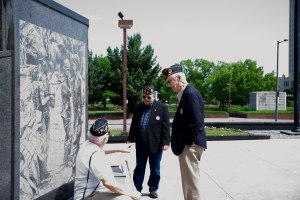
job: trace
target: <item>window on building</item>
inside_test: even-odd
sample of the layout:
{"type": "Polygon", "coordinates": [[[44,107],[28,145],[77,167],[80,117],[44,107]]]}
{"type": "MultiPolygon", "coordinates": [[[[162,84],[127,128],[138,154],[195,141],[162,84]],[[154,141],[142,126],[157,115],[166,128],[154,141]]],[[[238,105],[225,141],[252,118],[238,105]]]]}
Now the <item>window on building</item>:
{"type": "Polygon", "coordinates": [[[289,87],[289,81],[284,81],[284,87],[289,87]]]}

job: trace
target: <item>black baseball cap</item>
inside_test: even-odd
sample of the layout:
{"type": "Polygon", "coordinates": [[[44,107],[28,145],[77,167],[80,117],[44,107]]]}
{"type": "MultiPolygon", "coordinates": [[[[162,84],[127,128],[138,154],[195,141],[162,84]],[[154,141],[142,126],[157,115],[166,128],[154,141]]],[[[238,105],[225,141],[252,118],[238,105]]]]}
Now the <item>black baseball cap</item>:
{"type": "Polygon", "coordinates": [[[108,133],[109,133],[108,122],[105,118],[100,118],[96,120],[90,128],[90,133],[94,136],[95,136],[99,137],[104,135],[108,133]]]}
{"type": "Polygon", "coordinates": [[[170,66],[172,67],[166,68],[162,71],[162,74],[166,80],[169,76],[170,76],[177,73],[182,72],[183,72],[183,69],[181,65],[179,64],[173,64],[175,65],[170,66]]]}

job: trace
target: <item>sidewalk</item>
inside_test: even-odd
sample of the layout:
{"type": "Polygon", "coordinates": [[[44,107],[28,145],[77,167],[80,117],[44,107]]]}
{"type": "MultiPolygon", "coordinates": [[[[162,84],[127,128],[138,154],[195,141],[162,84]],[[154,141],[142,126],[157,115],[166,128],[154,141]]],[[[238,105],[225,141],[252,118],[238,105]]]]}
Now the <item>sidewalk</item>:
{"type": "MultiPolygon", "coordinates": [[[[202,191],[201,196],[201,200],[300,200],[300,139],[272,139],[270,140],[220,141],[208,141],[208,148],[204,153],[201,160],[201,170],[202,174],[201,185],[202,191]]],[[[161,165],[161,178],[160,187],[158,191],[159,195],[158,200],[183,200],[179,167],[178,158],[172,154],[171,148],[163,154],[161,165]]],[[[135,166],[135,152],[133,148],[133,152],[129,154],[120,154],[110,155],[110,159],[113,164],[124,164],[124,160],[128,160],[131,174],[135,166]]],[[[144,185],[142,200],[152,199],[148,197],[148,189],[147,184],[149,173],[149,166],[147,166],[144,185]]],[[[126,148],[126,144],[107,144],[106,148],[126,148]]],[[[125,173],[127,173],[126,166],[125,167],[125,173]]]]}
{"type": "MultiPolygon", "coordinates": [[[[275,120],[273,119],[261,119],[245,118],[241,118],[229,117],[227,118],[205,118],[205,122],[223,122],[221,123],[228,122],[228,123],[235,122],[275,122],[275,120]]],[[[115,130],[123,130],[123,119],[108,119],[108,121],[110,129],[115,130]]],[[[275,123],[281,123],[288,122],[292,123],[295,121],[291,120],[284,120],[280,119],[275,123]]],[[[130,127],[131,121],[133,119],[127,119],[126,121],[127,131],[130,127]]],[[[88,121],[89,127],[96,119],[91,120],[90,118],[88,121]]],[[[169,121],[171,122],[174,120],[172,119],[169,121]]]]}

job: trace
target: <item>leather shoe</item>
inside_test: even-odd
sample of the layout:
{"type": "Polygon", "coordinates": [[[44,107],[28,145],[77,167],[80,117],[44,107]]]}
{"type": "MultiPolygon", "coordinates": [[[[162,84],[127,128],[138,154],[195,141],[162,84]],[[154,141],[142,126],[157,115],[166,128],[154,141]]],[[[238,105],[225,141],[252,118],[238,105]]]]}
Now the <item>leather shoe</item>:
{"type": "Polygon", "coordinates": [[[151,191],[150,193],[150,197],[153,198],[158,198],[158,195],[156,191],[151,191]]]}

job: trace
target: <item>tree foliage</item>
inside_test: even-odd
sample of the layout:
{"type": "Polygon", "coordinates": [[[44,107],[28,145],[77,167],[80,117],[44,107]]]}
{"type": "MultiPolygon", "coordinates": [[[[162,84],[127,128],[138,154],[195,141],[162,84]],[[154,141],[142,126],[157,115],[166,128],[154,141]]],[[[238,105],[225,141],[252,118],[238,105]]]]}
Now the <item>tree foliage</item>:
{"type": "MultiPolygon", "coordinates": [[[[142,48],[142,39],[140,34],[136,34],[128,37],[127,52],[127,88],[128,110],[130,112],[132,112],[135,104],[141,99],[141,92],[145,84],[151,84],[155,85],[157,81],[159,72],[161,71],[160,65],[156,63],[156,58],[154,55],[154,50],[149,44],[142,48]]],[[[116,95],[112,98],[112,102],[118,105],[122,105],[123,99],[123,76],[122,78],[123,70],[123,61],[122,57],[123,53],[123,46],[120,51],[117,47],[113,50],[109,47],[107,51],[108,59],[110,60],[112,68],[116,71],[112,75],[112,79],[113,85],[112,89],[116,95]]]]}
{"type": "Polygon", "coordinates": [[[184,71],[186,75],[187,79],[187,81],[199,90],[206,101],[208,102],[211,100],[211,96],[209,90],[209,86],[207,81],[210,76],[212,72],[215,68],[215,64],[212,62],[207,60],[201,59],[196,59],[195,61],[189,60],[182,60],[180,64],[184,67],[184,71]]]}
{"type": "Polygon", "coordinates": [[[123,75],[122,60],[122,56],[121,51],[117,47],[113,49],[110,47],[108,47],[107,50],[107,57],[110,62],[111,68],[111,79],[110,88],[113,95],[112,95],[110,99],[113,104],[118,105],[122,105],[123,100],[123,75]]]}
{"type": "Polygon", "coordinates": [[[111,72],[112,74],[111,66],[110,62],[107,57],[101,56],[100,56],[95,55],[94,57],[92,52],[89,52],[89,56],[88,58],[89,62],[88,67],[88,80],[89,102],[90,104],[94,104],[98,102],[103,102],[105,108],[106,104],[106,98],[110,98],[115,95],[111,92],[111,72]]]}
{"type": "Polygon", "coordinates": [[[273,71],[270,73],[265,74],[263,84],[264,82],[264,90],[267,91],[276,91],[276,81],[275,72],[273,71]]]}
{"type": "Polygon", "coordinates": [[[231,72],[232,70],[232,65],[227,63],[221,62],[220,62],[213,71],[212,71],[210,76],[208,77],[207,82],[208,87],[207,89],[213,99],[214,98],[220,102],[221,107],[224,107],[225,103],[225,102],[228,98],[229,94],[229,85],[227,84],[231,84],[231,80],[232,76],[231,72]]]}
{"type": "Polygon", "coordinates": [[[211,95],[221,102],[221,106],[224,106],[226,102],[228,103],[230,94],[230,101],[234,104],[240,105],[242,106],[248,104],[249,100],[249,93],[256,91],[271,91],[274,87],[275,80],[274,77],[274,73],[263,75],[263,67],[258,67],[256,61],[247,59],[244,61],[240,61],[233,63],[228,63],[220,62],[219,64],[211,74],[211,75],[208,79],[209,88],[211,95]]]}
{"type": "MultiPolygon", "coordinates": [[[[242,106],[248,104],[249,100],[249,93],[257,91],[275,91],[276,80],[273,72],[264,75],[262,66],[257,66],[257,62],[249,59],[241,61],[230,63],[220,61],[216,64],[210,61],[202,59],[197,59],[193,60],[187,59],[180,62],[184,69],[188,82],[197,88],[202,94],[207,103],[212,103],[219,102],[222,108],[228,103],[230,98],[231,103],[242,106]]],[[[152,84],[159,93],[159,99],[165,102],[172,103],[176,103],[177,99],[173,91],[167,85],[164,79],[160,74],[161,68],[157,62],[154,54],[154,50],[150,45],[142,46],[142,39],[140,34],[136,34],[128,37],[127,49],[127,86],[128,112],[132,112],[135,104],[141,99],[141,93],[145,84],[152,84]]],[[[106,56],[98,56],[89,51],[88,60],[88,69],[89,67],[88,78],[89,104],[102,102],[105,107],[107,98],[115,105],[123,105],[123,46],[114,48],[108,47],[106,56]]]]}

